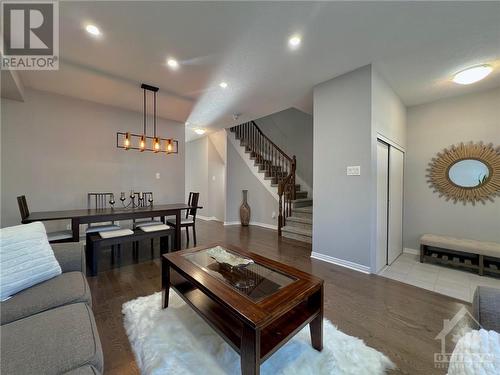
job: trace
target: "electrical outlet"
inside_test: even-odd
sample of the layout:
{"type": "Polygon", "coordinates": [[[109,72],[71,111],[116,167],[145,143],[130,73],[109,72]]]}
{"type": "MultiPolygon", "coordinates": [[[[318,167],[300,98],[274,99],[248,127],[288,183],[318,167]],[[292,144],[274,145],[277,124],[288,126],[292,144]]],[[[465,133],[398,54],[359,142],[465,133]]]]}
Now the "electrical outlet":
{"type": "Polygon", "coordinates": [[[276,217],[276,212],[273,211],[272,214],[272,219],[275,219],[276,217]]]}
{"type": "Polygon", "coordinates": [[[67,224],[66,226],[66,230],[71,230],[71,224],[67,224]]]}
{"type": "Polygon", "coordinates": [[[159,181],[160,177],[160,173],[158,171],[155,176],[157,180],[158,179],[159,181]]]}
{"type": "Polygon", "coordinates": [[[360,170],[360,166],[347,166],[346,172],[347,176],[358,176],[361,174],[360,170]]]}
{"type": "Polygon", "coordinates": [[[216,177],[214,176],[212,176],[212,181],[215,181],[216,179],[216,177]]]}

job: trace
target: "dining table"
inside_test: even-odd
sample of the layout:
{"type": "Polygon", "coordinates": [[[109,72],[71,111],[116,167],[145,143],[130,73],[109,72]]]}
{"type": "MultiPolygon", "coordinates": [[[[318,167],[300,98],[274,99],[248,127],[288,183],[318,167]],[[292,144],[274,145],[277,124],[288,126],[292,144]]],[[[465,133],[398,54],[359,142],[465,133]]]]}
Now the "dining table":
{"type": "Polygon", "coordinates": [[[156,204],[144,207],[127,208],[115,207],[84,209],[77,209],[54,211],[48,211],[32,212],[22,220],[22,223],[29,223],[37,221],[71,220],[72,240],[77,243],[80,239],[80,224],[86,224],[113,221],[160,217],[165,221],[165,216],[175,216],[175,223],[176,221],[175,231],[174,250],[179,250],[181,247],[181,212],[194,208],[202,209],[200,206],[192,207],[185,203],[173,203],[171,204],[156,204]]]}

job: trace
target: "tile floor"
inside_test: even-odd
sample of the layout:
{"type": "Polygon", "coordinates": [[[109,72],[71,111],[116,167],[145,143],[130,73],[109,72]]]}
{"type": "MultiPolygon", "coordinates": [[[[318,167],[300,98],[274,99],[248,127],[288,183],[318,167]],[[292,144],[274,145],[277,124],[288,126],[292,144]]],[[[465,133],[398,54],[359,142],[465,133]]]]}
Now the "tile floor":
{"type": "Polygon", "coordinates": [[[419,262],[418,256],[413,254],[403,253],[389,266],[382,270],[379,275],[415,286],[459,299],[471,303],[474,291],[478,285],[496,287],[500,288],[500,278],[486,276],[482,276],[463,270],[459,270],[448,267],[419,262]]]}

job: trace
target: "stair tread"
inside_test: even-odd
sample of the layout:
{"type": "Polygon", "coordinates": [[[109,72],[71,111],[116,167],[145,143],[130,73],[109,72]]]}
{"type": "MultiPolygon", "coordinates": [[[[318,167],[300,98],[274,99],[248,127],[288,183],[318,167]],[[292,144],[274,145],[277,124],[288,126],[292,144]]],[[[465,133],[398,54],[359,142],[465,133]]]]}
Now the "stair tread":
{"type": "Polygon", "coordinates": [[[312,229],[301,228],[288,226],[284,226],[282,229],[282,231],[296,234],[303,235],[303,236],[312,237],[312,229]]]}
{"type": "Polygon", "coordinates": [[[307,213],[312,213],[313,209],[313,207],[312,206],[309,206],[305,207],[293,208],[292,211],[307,213]]]}
{"type": "Polygon", "coordinates": [[[312,203],[312,198],[299,198],[291,201],[294,203],[300,202],[304,202],[311,201],[312,203]]]}
{"type": "Polygon", "coordinates": [[[311,224],[312,226],[312,219],[308,218],[292,216],[289,217],[285,219],[288,221],[297,222],[307,224],[311,224]]]}

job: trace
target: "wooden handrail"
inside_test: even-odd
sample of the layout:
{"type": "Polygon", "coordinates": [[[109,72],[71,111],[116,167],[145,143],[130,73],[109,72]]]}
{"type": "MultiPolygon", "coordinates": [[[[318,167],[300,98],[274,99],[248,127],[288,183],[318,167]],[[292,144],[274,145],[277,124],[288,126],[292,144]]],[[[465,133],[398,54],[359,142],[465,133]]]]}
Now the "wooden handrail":
{"type": "Polygon", "coordinates": [[[265,138],[268,142],[270,142],[275,149],[286,158],[291,162],[292,162],[292,158],[287,155],[284,151],[265,135],[254,121],[250,121],[257,130],[261,136],[265,138]]]}
{"type": "Polygon", "coordinates": [[[237,139],[243,142],[252,155],[261,165],[265,171],[266,175],[277,181],[278,189],[279,206],[278,225],[278,233],[281,237],[281,228],[286,225],[286,218],[292,215],[292,204],[296,197],[295,180],[296,182],[296,166],[297,164],[295,155],[292,157],[288,156],[285,152],[266,136],[254,121],[251,121],[232,127],[231,131],[235,133],[237,139]]]}

